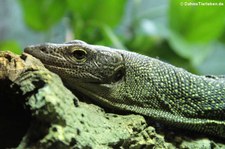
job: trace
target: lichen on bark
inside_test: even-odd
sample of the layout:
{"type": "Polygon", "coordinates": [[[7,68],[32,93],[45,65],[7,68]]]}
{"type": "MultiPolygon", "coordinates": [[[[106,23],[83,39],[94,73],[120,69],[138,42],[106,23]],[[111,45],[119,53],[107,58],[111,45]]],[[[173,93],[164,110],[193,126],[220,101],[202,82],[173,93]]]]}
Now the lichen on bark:
{"type": "Polygon", "coordinates": [[[69,90],[64,85],[60,78],[55,74],[47,70],[39,60],[27,54],[17,55],[10,52],[0,52],[0,98],[1,102],[0,115],[0,143],[0,148],[60,148],[149,148],[203,148],[221,148],[225,145],[221,143],[216,143],[212,140],[204,137],[194,138],[186,137],[176,133],[172,134],[165,132],[157,132],[154,127],[148,125],[144,117],[140,115],[130,114],[123,115],[119,114],[114,114],[106,112],[101,108],[94,104],[78,101],[77,97],[69,90]]]}

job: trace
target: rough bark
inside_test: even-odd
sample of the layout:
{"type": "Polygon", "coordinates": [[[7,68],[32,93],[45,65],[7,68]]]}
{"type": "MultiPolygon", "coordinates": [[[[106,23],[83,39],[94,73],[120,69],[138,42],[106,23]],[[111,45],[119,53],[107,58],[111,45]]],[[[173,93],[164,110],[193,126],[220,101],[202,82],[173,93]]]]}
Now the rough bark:
{"type": "Polygon", "coordinates": [[[56,149],[69,148],[220,148],[225,147],[219,140],[205,138],[200,136],[192,138],[186,136],[181,133],[175,133],[172,131],[164,131],[164,129],[158,129],[162,132],[156,132],[154,127],[148,125],[143,116],[131,114],[127,115],[123,115],[108,113],[101,108],[93,104],[82,102],[75,97],[72,92],[65,88],[60,78],[55,74],[47,70],[40,61],[29,55],[25,54],[19,56],[9,52],[0,52],[0,98],[1,102],[0,115],[0,148],[52,148],[56,149]]]}

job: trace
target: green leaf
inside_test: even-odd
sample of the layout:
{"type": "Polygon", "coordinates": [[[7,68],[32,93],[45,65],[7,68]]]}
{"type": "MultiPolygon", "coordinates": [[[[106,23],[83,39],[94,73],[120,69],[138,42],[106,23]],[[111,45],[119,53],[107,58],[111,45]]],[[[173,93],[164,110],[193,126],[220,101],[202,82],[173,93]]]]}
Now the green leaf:
{"type": "Polygon", "coordinates": [[[189,42],[208,42],[217,38],[221,35],[224,29],[225,25],[225,6],[204,6],[200,4],[215,3],[221,3],[221,0],[198,0],[200,1],[192,0],[185,1],[183,0],[171,0],[169,14],[170,19],[169,21],[171,30],[176,33],[180,35],[182,35],[183,38],[189,42]],[[192,4],[194,5],[198,4],[198,6],[187,6],[192,4]],[[203,3],[198,3],[201,2],[203,3]]]}
{"type": "Polygon", "coordinates": [[[112,30],[109,26],[105,25],[103,26],[102,27],[102,31],[104,34],[106,38],[107,39],[113,44],[115,48],[122,49],[126,49],[117,36],[112,30]]]}
{"type": "Polygon", "coordinates": [[[204,60],[213,50],[213,44],[222,34],[225,28],[225,11],[224,6],[203,6],[203,4],[218,3],[218,4],[222,2],[219,0],[198,0],[200,1],[190,0],[186,1],[182,0],[170,0],[169,19],[169,25],[170,29],[169,40],[170,44],[175,52],[181,56],[189,59],[194,66],[200,65],[204,60]]]}
{"type": "Polygon", "coordinates": [[[170,36],[170,40],[169,38],[170,44],[173,48],[172,49],[178,54],[184,58],[185,58],[189,59],[192,65],[196,67],[197,66],[201,64],[208,56],[213,50],[213,48],[212,44],[197,43],[193,43],[191,44],[185,40],[180,36],[174,33],[171,33],[170,36]]]}
{"type": "Polygon", "coordinates": [[[225,75],[225,64],[224,60],[225,52],[225,44],[221,42],[216,42],[213,46],[215,50],[210,55],[198,68],[202,74],[211,74],[213,73],[215,75],[225,75]]]}
{"type": "Polygon", "coordinates": [[[2,41],[4,42],[0,42],[0,51],[12,51],[12,52],[17,54],[21,54],[22,52],[20,45],[15,41],[2,41]]]}
{"type": "Polygon", "coordinates": [[[114,0],[85,0],[87,1],[79,0],[67,0],[70,11],[70,18],[72,18],[71,25],[74,31],[75,38],[80,38],[78,39],[84,40],[90,43],[98,43],[101,41],[106,40],[103,38],[105,34],[105,30],[101,28],[105,25],[114,30],[114,29],[119,23],[121,19],[124,6],[125,6],[125,0],[116,1],[114,0]]]}
{"type": "Polygon", "coordinates": [[[65,12],[66,8],[66,1],[58,0],[20,0],[20,4],[21,4],[25,21],[28,26],[35,30],[41,31],[42,30],[46,30],[53,26],[56,23],[62,18],[65,12]]]}
{"type": "Polygon", "coordinates": [[[113,0],[85,0],[87,1],[81,0],[67,0],[68,4],[69,7],[72,13],[77,17],[82,18],[85,22],[90,23],[88,22],[93,22],[97,24],[101,24],[101,23],[109,25],[111,27],[115,27],[113,26],[117,25],[121,18],[123,11],[124,5],[126,1],[124,0],[117,1],[113,0]]]}

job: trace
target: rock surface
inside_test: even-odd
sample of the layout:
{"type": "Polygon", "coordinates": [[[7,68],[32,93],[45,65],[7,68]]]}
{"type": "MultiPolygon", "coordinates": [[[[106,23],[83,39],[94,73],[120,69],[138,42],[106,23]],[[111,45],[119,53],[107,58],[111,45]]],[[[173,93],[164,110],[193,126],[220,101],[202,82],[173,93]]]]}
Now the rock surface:
{"type": "Polygon", "coordinates": [[[202,136],[192,137],[183,135],[182,133],[177,133],[169,131],[160,130],[160,134],[153,126],[149,126],[143,116],[133,114],[125,115],[108,113],[96,105],[79,101],[68,89],[64,87],[60,78],[55,74],[45,69],[40,61],[27,54],[19,56],[9,52],[0,52],[0,98],[1,102],[0,115],[0,148],[52,148],[56,149],[69,148],[130,148],[155,148],[159,149],[166,148],[172,149],[177,148],[189,149],[194,148],[202,148],[206,149],[217,148],[225,148],[223,140],[209,139],[202,136]]]}

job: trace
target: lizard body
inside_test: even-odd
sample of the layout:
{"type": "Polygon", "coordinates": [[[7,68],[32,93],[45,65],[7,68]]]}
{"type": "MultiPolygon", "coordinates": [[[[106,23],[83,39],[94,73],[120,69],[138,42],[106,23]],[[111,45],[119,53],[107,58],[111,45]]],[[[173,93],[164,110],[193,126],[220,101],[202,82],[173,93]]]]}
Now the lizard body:
{"type": "Polygon", "coordinates": [[[133,112],[148,116],[155,121],[181,128],[183,128],[205,133],[216,136],[225,138],[225,76],[200,76],[190,73],[185,70],[163,62],[159,60],[132,52],[125,51],[102,46],[91,45],[79,40],[75,40],[70,42],[62,44],[57,44],[49,43],[31,46],[27,47],[24,51],[41,60],[46,67],[52,71],[58,74],[69,87],[96,101],[102,105],[109,107],[133,112]]]}

